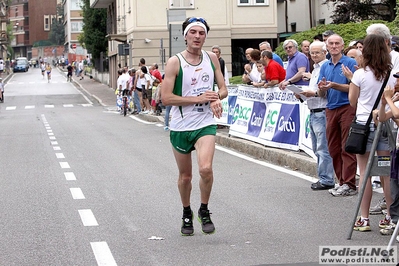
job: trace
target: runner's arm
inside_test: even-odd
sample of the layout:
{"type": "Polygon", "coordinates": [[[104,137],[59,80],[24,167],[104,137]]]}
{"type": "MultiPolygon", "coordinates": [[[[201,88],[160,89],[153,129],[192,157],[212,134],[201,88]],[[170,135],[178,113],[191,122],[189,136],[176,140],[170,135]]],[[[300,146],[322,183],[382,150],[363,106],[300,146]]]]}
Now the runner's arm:
{"type": "Polygon", "coordinates": [[[165,77],[162,83],[162,101],[164,105],[169,106],[167,105],[178,106],[184,106],[196,104],[209,102],[210,101],[214,101],[218,99],[217,93],[212,91],[207,91],[199,96],[186,96],[182,97],[174,94],[173,91],[176,79],[179,73],[180,63],[177,56],[172,56],[168,61],[165,70],[165,77]]]}

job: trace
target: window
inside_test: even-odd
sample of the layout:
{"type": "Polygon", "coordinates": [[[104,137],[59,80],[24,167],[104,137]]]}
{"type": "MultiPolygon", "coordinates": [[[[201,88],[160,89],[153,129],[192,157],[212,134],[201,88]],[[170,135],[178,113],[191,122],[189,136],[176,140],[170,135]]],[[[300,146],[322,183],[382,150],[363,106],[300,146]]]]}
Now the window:
{"type": "Polygon", "coordinates": [[[71,32],[81,32],[83,27],[83,22],[71,22],[71,32]]]}
{"type": "Polygon", "coordinates": [[[50,31],[50,16],[48,15],[44,15],[44,31],[50,31]]]}
{"type": "Polygon", "coordinates": [[[173,9],[194,9],[194,0],[170,0],[170,8],[173,9]]]}
{"type": "Polygon", "coordinates": [[[83,0],[71,0],[71,10],[79,10],[83,9],[80,7],[83,6],[84,2],[83,4],[83,0]]]}
{"type": "Polygon", "coordinates": [[[269,0],[238,0],[238,6],[248,6],[261,5],[266,6],[264,5],[269,5],[269,0]]]}

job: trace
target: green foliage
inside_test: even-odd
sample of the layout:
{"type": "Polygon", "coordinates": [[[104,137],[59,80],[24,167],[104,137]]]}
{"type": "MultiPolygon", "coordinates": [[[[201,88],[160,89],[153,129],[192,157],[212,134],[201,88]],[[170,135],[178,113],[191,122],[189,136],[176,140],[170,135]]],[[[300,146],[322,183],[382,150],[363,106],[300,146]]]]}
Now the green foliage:
{"type": "Polygon", "coordinates": [[[13,33],[13,25],[10,23],[6,25],[6,32],[7,38],[9,45],[15,38],[15,37],[13,33]]]}
{"type": "Polygon", "coordinates": [[[63,23],[64,25],[64,10],[63,5],[59,4],[58,6],[57,4],[57,17],[60,17],[60,19],[55,19],[52,22],[51,26],[51,30],[49,34],[49,38],[52,43],[56,45],[64,45],[65,41],[65,29],[63,23]]]}
{"type": "MultiPolygon", "coordinates": [[[[364,39],[366,35],[366,30],[369,25],[376,23],[383,23],[387,25],[391,30],[391,34],[395,34],[398,30],[396,26],[395,28],[394,22],[379,21],[373,20],[374,21],[369,20],[356,23],[353,22],[344,24],[337,24],[321,25],[312,29],[292,35],[289,39],[293,39],[297,41],[299,48],[302,41],[305,40],[313,41],[313,37],[317,35],[322,33],[327,30],[332,30],[343,38],[346,46],[352,41],[355,40],[364,39]]],[[[286,55],[281,43],[276,49],[276,53],[284,60],[286,60],[286,55]]]]}
{"type": "Polygon", "coordinates": [[[242,76],[234,76],[229,79],[230,84],[242,84],[242,76]]]}
{"type": "Polygon", "coordinates": [[[92,54],[92,58],[96,59],[100,58],[100,52],[106,52],[108,47],[108,41],[106,37],[107,33],[107,9],[100,9],[90,8],[90,0],[84,0],[84,4],[82,7],[83,17],[83,21],[84,25],[83,28],[83,32],[79,38],[79,42],[92,54]]]}
{"type": "Polygon", "coordinates": [[[52,41],[48,40],[38,40],[40,41],[36,41],[33,45],[33,47],[47,46],[51,46],[53,45],[52,41]]]}
{"type": "Polygon", "coordinates": [[[322,4],[328,3],[332,3],[334,7],[331,18],[332,18],[334,24],[346,23],[350,22],[368,20],[383,20],[391,22],[395,19],[396,15],[395,8],[397,0],[382,0],[378,1],[370,0],[344,0],[346,1],[338,0],[324,0],[322,4]]]}

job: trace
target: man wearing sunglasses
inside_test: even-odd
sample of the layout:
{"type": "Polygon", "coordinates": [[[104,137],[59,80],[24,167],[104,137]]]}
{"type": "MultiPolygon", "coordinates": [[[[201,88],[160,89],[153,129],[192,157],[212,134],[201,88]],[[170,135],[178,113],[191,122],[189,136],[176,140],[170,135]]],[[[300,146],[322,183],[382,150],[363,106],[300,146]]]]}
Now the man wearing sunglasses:
{"type": "Polygon", "coordinates": [[[216,124],[214,117],[220,118],[222,114],[222,105],[220,100],[226,97],[228,93],[217,57],[214,53],[203,51],[203,46],[210,28],[204,18],[190,17],[183,22],[182,29],[186,44],[186,49],[172,57],[168,60],[165,71],[165,76],[162,86],[162,100],[163,104],[172,106],[171,112],[172,118],[170,125],[170,139],[172,144],[174,156],[179,170],[178,187],[183,207],[183,220],[180,233],[185,236],[194,234],[193,219],[193,213],[190,206],[190,198],[192,187],[192,163],[191,152],[196,149],[200,179],[199,184],[201,196],[201,205],[198,211],[198,220],[200,221],[203,234],[213,234],[216,228],[211,220],[208,205],[213,183],[213,172],[212,165],[215,149],[216,124]],[[215,78],[219,91],[214,89],[215,78]]]}

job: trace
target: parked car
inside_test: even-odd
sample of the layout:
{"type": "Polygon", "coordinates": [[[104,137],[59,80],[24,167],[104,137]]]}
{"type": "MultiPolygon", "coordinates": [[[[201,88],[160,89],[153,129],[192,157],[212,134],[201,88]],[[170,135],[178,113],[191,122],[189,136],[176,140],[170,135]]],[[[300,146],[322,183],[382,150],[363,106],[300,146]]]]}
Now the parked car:
{"type": "Polygon", "coordinates": [[[29,68],[29,65],[28,60],[17,60],[14,64],[13,71],[16,72],[27,72],[29,68]]]}

